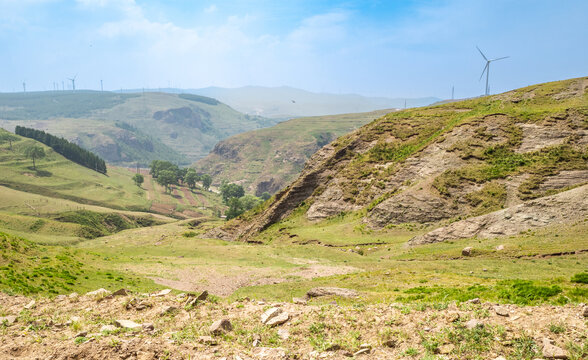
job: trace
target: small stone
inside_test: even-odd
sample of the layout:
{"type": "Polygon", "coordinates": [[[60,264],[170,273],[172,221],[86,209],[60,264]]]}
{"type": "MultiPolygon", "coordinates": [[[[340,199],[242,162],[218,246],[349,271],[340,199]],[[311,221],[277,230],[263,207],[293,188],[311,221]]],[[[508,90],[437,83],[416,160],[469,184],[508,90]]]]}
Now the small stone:
{"type": "Polygon", "coordinates": [[[582,312],[582,313],[584,317],[588,317],[588,306],[584,306],[582,312]]]}
{"type": "Polygon", "coordinates": [[[156,293],[150,295],[150,296],[155,297],[159,297],[164,296],[170,293],[171,291],[171,289],[164,289],[156,293]]]}
{"type": "Polygon", "coordinates": [[[303,298],[293,298],[293,303],[301,305],[307,305],[307,300],[303,298]]]}
{"type": "Polygon", "coordinates": [[[28,304],[24,306],[25,309],[29,309],[33,308],[36,304],[36,302],[33,298],[33,300],[31,300],[28,304]]]}
{"type": "Polygon", "coordinates": [[[143,331],[153,331],[154,329],[154,324],[152,323],[145,323],[141,325],[143,326],[142,327],[143,331]]]}
{"type": "Polygon", "coordinates": [[[285,350],[281,348],[259,347],[253,349],[253,354],[255,359],[263,360],[264,359],[268,360],[281,359],[287,359],[287,356],[285,350]]]}
{"type": "Polygon", "coordinates": [[[224,332],[227,332],[232,331],[233,328],[231,322],[227,319],[221,319],[216,321],[209,327],[209,331],[214,335],[218,335],[224,332]]]}
{"type": "Polygon", "coordinates": [[[288,321],[290,317],[288,313],[284,311],[269,319],[265,324],[269,326],[275,326],[280,325],[288,321]]]}
{"type": "Polygon", "coordinates": [[[130,295],[130,291],[126,289],[122,288],[111,294],[114,296],[123,296],[130,295]]]}
{"type": "Polygon", "coordinates": [[[467,247],[463,249],[462,250],[462,256],[471,256],[473,249],[473,247],[467,247]]]}
{"type": "Polygon", "coordinates": [[[494,309],[495,313],[500,316],[507,317],[509,316],[509,312],[507,308],[502,306],[495,306],[494,309]]]}
{"type": "Polygon", "coordinates": [[[57,302],[61,302],[67,299],[67,296],[65,295],[59,295],[55,297],[54,301],[57,302]]]}
{"type": "Polygon", "coordinates": [[[494,359],[495,360],[508,360],[506,358],[502,356],[499,356],[494,359]]]}
{"type": "Polygon", "coordinates": [[[168,314],[172,313],[178,310],[178,308],[174,306],[165,306],[161,309],[160,314],[160,316],[164,316],[168,314]]]}
{"type": "Polygon", "coordinates": [[[360,345],[360,349],[370,349],[373,347],[368,343],[364,343],[360,345]]]}
{"type": "Polygon", "coordinates": [[[385,340],[382,344],[383,346],[393,348],[394,346],[395,348],[397,344],[396,340],[392,339],[387,339],[389,340],[385,340]]]}
{"type": "Polygon", "coordinates": [[[112,332],[116,331],[117,328],[113,325],[105,325],[101,327],[100,332],[112,332]]]}
{"type": "Polygon", "coordinates": [[[196,298],[197,301],[202,301],[206,300],[209,294],[207,290],[203,290],[196,298]]]}
{"type": "Polygon", "coordinates": [[[479,298],[473,298],[475,299],[471,299],[467,301],[467,303],[476,304],[480,304],[480,302],[481,302],[479,298]]]}
{"type": "Polygon", "coordinates": [[[438,350],[437,348],[439,354],[450,354],[455,348],[456,347],[452,344],[445,344],[440,346],[439,346],[438,350]]]}
{"type": "Polygon", "coordinates": [[[110,291],[107,290],[103,288],[102,288],[86,293],[86,296],[91,297],[100,298],[105,297],[111,294],[110,291]]]}
{"type": "Polygon", "coordinates": [[[495,251],[500,251],[504,250],[505,246],[501,244],[502,245],[498,245],[495,249],[497,250],[495,251]]]}
{"type": "Polygon", "coordinates": [[[483,323],[476,319],[472,319],[467,322],[466,321],[465,327],[470,330],[475,328],[478,327],[483,327],[484,325],[483,323]]]}
{"type": "Polygon", "coordinates": [[[446,316],[448,322],[452,322],[452,323],[457,321],[461,318],[460,317],[459,313],[455,312],[448,312],[446,316]]]}
{"type": "Polygon", "coordinates": [[[9,326],[15,323],[18,317],[11,315],[8,316],[0,317],[0,325],[4,324],[9,326]]]}
{"type": "Polygon", "coordinates": [[[353,354],[353,356],[357,356],[365,354],[369,354],[371,350],[372,349],[366,348],[362,349],[361,349],[353,354]]]}
{"type": "Polygon", "coordinates": [[[142,325],[130,320],[115,320],[115,325],[122,328],[126,328],[134,330],[137,330],[141,328],[143,326],[142,325]]]}
{"type": "Polygon", "coordinates": [[[283,312],[282,308],[277,307],[273,307],[264,312],[261,316],[261,321],[264,325],[265,324],[272,318],[278,315],[283,312]]]}
{"type": "Polygon", "coordinates": [[[86,336],[88,333],[88,331],[82,331],[78,333],[73,337],[75,338],[82,337],[86,337],[86,336]]]}
{"type": "Polygon", "coordinates": [[[283,340],[287,340],[290,336],[290,334],[288,330],[286,329],[279,329],[277,332],[278,336],[283,340]]]}
{"type": "Polygon", "coordinates": [[[81,321],[81,317],[77,316],[73,316],[70,318],[70,322],[79,322],[81,321]]]}
{"type": "Polygon", "coordinates": [[[210,336],[199,336],[198,338],[198,342],[202,344],[209,345],[217,345],[217,341],[212,337],[210,336]]]}
{"type": "Polygon", "coordinates": [[[68,294],[68,298],[73,299],[77,298],[79,295],[78,293],[75,292],[71,293],[69,296],[68,294]]]}
{"type": "Polygon", "coordinates": [[[258,347],[261,343],[261,341],[257,339],[255,339],[254,341],[253,339],[252,346],[254,347],[258,347]]]}
{"type": "Polygon", "coordinates": [[[548,339],[549,338],[544,338],[543,341],[543,348],[542,353],[543,357],[550,359],[567,359],[568,355],[566,351],[554,345],[553,344],[552,340],[548,339]]]}

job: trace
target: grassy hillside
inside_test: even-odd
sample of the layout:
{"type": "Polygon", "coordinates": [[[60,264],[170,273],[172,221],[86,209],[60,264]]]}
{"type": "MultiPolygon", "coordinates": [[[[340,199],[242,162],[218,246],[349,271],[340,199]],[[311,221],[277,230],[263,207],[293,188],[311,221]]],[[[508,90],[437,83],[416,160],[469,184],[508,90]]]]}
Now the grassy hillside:
{"type": "Polygon", "coordinates": [[[134,164],[138,162],[146,166],[151,160],[161,159],[183,164],[187,164],[206,155],[218,141],[238,133],[273,125],[275,121],[242,114],[215,100],[197,95],[152,93],[130,94],[120,94],[108,92],[80,91],[56,91],[10,94],[0,94],[0,126],[11,131],[17,125],[31,127],[44,130],[72,141],[96,153],[110,163],[119,164],[134,164]]]}
{"type": "Polygon", "coordinates": [[[202,172],[211,174],[217,184],[222,180],[241,183],[251,192],[259,195],[266,191],[273,194],[288,184],[299,174],[307,160],[319,149],[336,138],[394,110],[380,110],[365,113],[299,118],[286,121],[272,127],[253,131],[233,136],[218,143],[207,157],[196,162],[193,167],[202,172]]]}
{"type": "MultiPolygon", "coordinates": [[[[351,212],[357,212],[369,230],[411,224],[448,223],[514,206],[528,200],[554,194],[586,183],[588,178],[588,78],[580,78],[528,87],[498,95],[391,113],[364,126],[355,132],[340,138],[313,156],[299,178],[277,195],[275,201],[258,210],[258,215],[250,214],[242,222],[229,225],[226,230],[236,236],[255,237],[258,232],[287,217],[301,205],[308,220],[321,221],[351,212]]],[[[541,226],[541,221],[530,226],[541,226]]]]}

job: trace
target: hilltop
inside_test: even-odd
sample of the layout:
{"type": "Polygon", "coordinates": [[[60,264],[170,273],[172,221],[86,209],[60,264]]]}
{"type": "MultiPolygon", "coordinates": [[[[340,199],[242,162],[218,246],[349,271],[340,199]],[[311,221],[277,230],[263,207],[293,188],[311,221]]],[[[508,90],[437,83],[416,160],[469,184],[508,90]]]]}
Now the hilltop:
{"type": "Polygon", "coordinates": [[[145,166],[155,159],[167,160],[175,163],[188,164],[206,155],[218,141],[238,133],[273,125],[275,121],[256,116],[245,115],[214,99],[191,94],[141,93],[123,93],[88,91],[50,91],[42,92],[0,94],[0,126],[11,131],[18,125],[44,130],[55,135],[61,136],[99,155],[111,164],[134,165],[138,162],[145,166]]]}
{"type": "MultiPolygon", "coordinates": [[[[391,113],[324,147],[311,158],[299,178],[275,196],[275,200],[241,223],[235,222],[225,228],[228,233],[221,236],[252,238],[265,229],[295,213],[314,223],[355,212],[365,227],[375,230],[405,224],[442,224],[485,214],[548,195],[552,195],[587,182],[588,176],[588,104],[586,91],[588,79],[581,78],[532,86],[493,96],[391,113]]],[[[580,207],[579,213],[568,220],[582,219],[586,214],[586,204],[579,200],[580,207]]],[[[526,228],[549,225],[551,220],[528,221],[526,228]]],[[[585,195],[585,190],[579,190],[579,199],[585,195]]]]}
{"type": "Polygon", "coordinates": [[[211,174],[217,184],[224,180],[241,184],[252,193],[259,196],[264,192],[275,193],[291,182],[299,174],[307,160],[318,150],[338,137],[354,130],[361,126],[394,110],[379,110],[363,113],[323,116],[300,118],[285,121],[272,127],[252,131],[236,135],[218,143],[209,155],[192,165],[197,171],[211,174]]]}

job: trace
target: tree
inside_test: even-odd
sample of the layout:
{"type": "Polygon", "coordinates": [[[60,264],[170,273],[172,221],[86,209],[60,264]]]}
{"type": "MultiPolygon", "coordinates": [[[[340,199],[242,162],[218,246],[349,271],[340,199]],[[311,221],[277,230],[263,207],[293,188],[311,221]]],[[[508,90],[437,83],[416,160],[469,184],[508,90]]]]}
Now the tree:
{"type": "Polygon", "coordinates": [[[177,165],[174,164],[168,161],[158,160],[153,160],[150,165],[150,174],[154,177],[152,178],[157,178],[159,175],[161,171],[172,171],[174,174],[176,181],[180,176],[180,170],[177,165]]]}
{"type": "Polygon", "coordinates": [[[202,180],[203,187],[205,190],[209,190],[210,186],[212,183],[212,177],[208,174],[203,174],[201,177],[201,182],[202,180]]]}
{"type": "Polygon", "coordinates": [[[263,192],[260,197],[263,201],[267,201],[272,196],[268,193],[270,192],[263,192]]]}
{"type": "Polygon", "coordinates": [[[240,198],[245,195],[244,188],[240,185],[239,185],[232,183],[229,184],[225,182],[221,185],[220,191],[224,203],[228,205],[228,202],[231,197],[240,198]]]}
{"type": "Polygon", "coordinates": [[[15,136],[8,132],[6,132],[2,131],[1,133],[0,131],[0,143],[3,143],[7,141],[9,142],[10,150],[12,150],[12,142],[18,140],[18,137],[15,136]]]}
{"type": "Polygon", "coordinates": [[[132,179],[138,187],[142,187],[141,186],[144,181],[144,176],[142,174],[136,173],[133,177],[132,179]]]}
{"type": "Polygon", "coordinates": [[[193,169],[189,169],[186,173],[184,177],[184,181],[188,186],[188,187],[192,189],[195,188],[196,183],[199,179],[199,177],[197,173],[193,169]]]}
{"type": "Polygon", "coordinates": [[[241,196],[240,200],[243,210],[246,211],[252,209],[262,203],[261,199],[253,195],[246,195],[242,197],[241,196]]]}
{"type": "Polygon", "coordinates": [[[33,162],[33,169],[37,170],[36,169],[35,159],[39,159],[44,158],[46,154],[45,153],[44,148],[40,146],[35,144],[27,147],[25,149],[24,153],[27,158],[31,158],[33,162]]]}
{"type": "Polygon", "coordinates": [[[242,204],[239,198],[233,197],[228,200],[228,204],[227,204],[229,208],[225,213],[226,219],[229,220],[238,216],[242,214],[244,211],[242,204]]]}
{"type": "Polygon", "coordinates": [[[166,191],[170,191],[171,189],[170,185],[178,183],[177,182],[176,172],[169,170],[161,170],[158,175],[156,179],[157,183],[165,187],[166,191]]]}

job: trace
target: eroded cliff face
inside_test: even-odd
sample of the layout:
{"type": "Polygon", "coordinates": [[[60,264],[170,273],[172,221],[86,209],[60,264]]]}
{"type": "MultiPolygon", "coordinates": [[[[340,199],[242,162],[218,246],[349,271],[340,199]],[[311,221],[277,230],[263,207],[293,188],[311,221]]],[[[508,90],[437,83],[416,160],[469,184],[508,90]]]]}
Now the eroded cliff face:
{"type": "Polygon", "coordinates": [[[309,206],[305,216],[312,221],[321,221],[344,212],[365,210],[364,222],[371,228],[378,229],[390,225],[406,223],[432,224],[448,220],[482,215],[566,190],[588,182],[588,77],[533,86],[494,96],[389,114],[327,145],[308,161],[300,177],[277,195],[264,211],[244,221],[229,224],[225,229],[235,238],[248,238],[287,216],[303,202],[309,206]]]}

